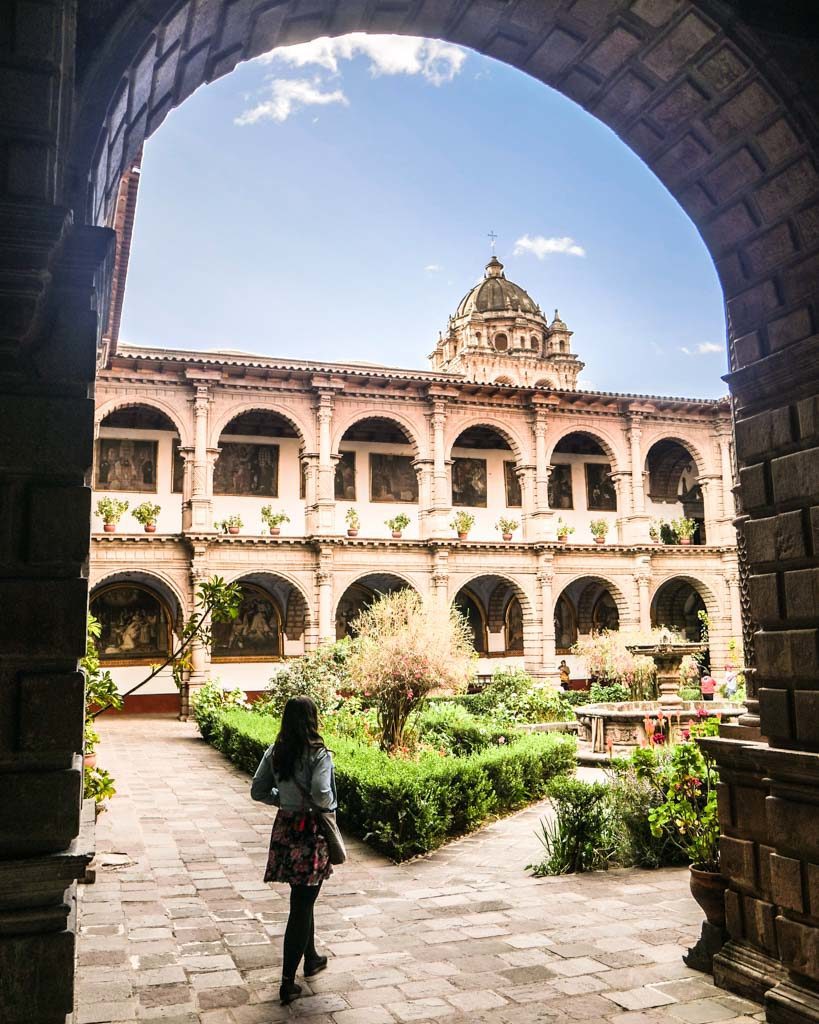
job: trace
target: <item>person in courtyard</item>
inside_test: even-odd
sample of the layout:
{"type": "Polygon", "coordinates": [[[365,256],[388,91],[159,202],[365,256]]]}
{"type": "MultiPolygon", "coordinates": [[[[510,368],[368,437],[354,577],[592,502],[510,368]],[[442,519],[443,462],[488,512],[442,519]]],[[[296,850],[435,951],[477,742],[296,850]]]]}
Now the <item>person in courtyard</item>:
{"type": "Polygon", "coordinates": [[[285,932],[280,997],[282,1005],[290,1004],[303,990],[295,981],[297,971],[303,958],[305,978],[312,977],[327,966],[327,957],[319,954],[315,945],[314,906],[322,885],[332,872],[328,842],[321,828],[319,818],[322,811],[335,811],[337,804],[334,770],[332,757],[320,734],[317,707],[309,697],[299,696],[287,700],[277,740],[266,750],[252,780],[251,798],[278,808],[271,835],[268,859],[264,878],[265,882],[282,882],[290,885],[290,908],[285,932]]]}
{"type": "Polygon", "coordinates": [[[703,700],[708,701],[713,701],[716,688],[716,680],[709,674],[704,674],[701,679],[700,688],[703,700]]]}
{"type": "Polygon", "coordinates": [[[560,682],[560,686],[562,690],[567,691],[570,689],[570,680],[571,676],[570,669],[565,659],[562,659],[558,667],[560,682]]]}

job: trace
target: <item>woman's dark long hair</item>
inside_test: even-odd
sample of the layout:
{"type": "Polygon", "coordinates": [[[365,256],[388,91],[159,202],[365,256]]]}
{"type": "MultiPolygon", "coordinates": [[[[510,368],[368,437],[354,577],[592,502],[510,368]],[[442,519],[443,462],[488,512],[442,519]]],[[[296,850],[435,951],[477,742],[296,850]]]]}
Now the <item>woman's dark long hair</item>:
{"type": "Polygon", "coordinates": [[[312,699],[306,696],[289,698],[284,708],[280,730],[274,745],[272,759],[275,773],[278,778],[286,780],[293,777],[295,765],[300,758],[311,750],[325,748],[325,743],[318,730],[318,710],[312,699]]]}

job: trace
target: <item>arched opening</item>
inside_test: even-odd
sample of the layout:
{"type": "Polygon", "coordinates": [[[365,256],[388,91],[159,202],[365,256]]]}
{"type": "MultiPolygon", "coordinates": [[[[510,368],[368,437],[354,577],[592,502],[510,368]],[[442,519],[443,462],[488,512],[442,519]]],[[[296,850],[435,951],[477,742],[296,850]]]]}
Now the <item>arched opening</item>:
{"type": "Polygon", "coordinates": [[[355,621],[362,612],[381,596],[389,594],[409,588],[410,584],[404,579],[394,574],[377,572],[365,575],[357,579],[346,588],[336,607],[335,622],[336,639],[355,636],[355,621]]]}
{"type": "Polygon", "coordinates": [[[513,385],[513,381],[507,376],[502,375],[496,378],[493,383],[498,385],[502,385],[507,386],[513,385]]]}
{"type": "MultiPolygon", "coordinates": [[[[647,454],[645,464],[648,491],[647,500],[649,511],[658,519],[668,521],[683,518],[693,520],[695,527],[691,539],[692,544],[706,544],[706,532],[704,502],[695,455],[686,445],[676,439],[664,439],[653,443],[647,454]]],[[[663,540],[668,543],[676,539],[672,528],[668,527],[663,532],[663,540]]]]}
{"type": "Polygon", "coordinates": [[[535,382],[534,387],[537,388],[547,388],[551,389],[557,386],[555,382],[550,378],[541,378],[535,382]]]}
{"type": "Polygon", "coordinates": [[[93,481],[95,494],[101,496],[111,494],[128,501],[130,509],[118,528],[123,532],[143,530],[129,514],[139,505],[146,501],[160,506],[157,526],[161,533],[178,532],[181,528],[181,506],[179,498],[183,490],[184,464],[180,449],[180,436],[176,423],[162,410],[147,404],[135,404],[118,407],[103,417],[99,425],[94,455],[93,481]]]}
{"type": "Polygon", "coordinates": [[[112,668],[137,665],[146,666],[164,660],[172,650],[174,614],[166,593],[161,593],[161,586],[147,574],[121,574],[102,583],[92,591],[88,610],[100,623],[100,635],[96,643],[101,665],[112,668]]]}
{"type": "MultiPolygon", "coordinates": [[[[401,423],[386,417],[366,417],[355,422],[343,432],[339,445],[339,457],[335,471],[335,500],[340,501],[391,504],[416,504],[419,499],[419,482],[415,463],[417,448],[415,440],[401,423]]],[[[377,513],[373,513],[373,525],[380,525],[377,513]]],[[[362,517],[362,527],[367,528],[365,511],[362,517]]]]}
{"type": "Polygon", "coordinates": [[[666,627],[679,633],[692,642],[699,642],[703,635],[703,617],[707,610],[705,600],[695,581],[684,577],[674,577],[661,584],[654,595],[651,605],[651,619],[653,627],[666,627]]]}
{"type": "Polygon", "coordinates": [[[493,344],[495,349],[502,352],[507,351],[509,347],[508,336],[502,332],[495,333],[493,340],[493,344]]]}
{"type": "Polygon", "coordinates": [[[278,413],[263,409],[253,409],[235,416],[223,428],[218,441],[219,453],[214,466],[213,494],[243,497],[299,499],[301,473],[298,456],[302,440],[294,425],[278,413]]]}
{"type": "MultiPolygon", "coordinates": [[[[573,431],[561,437],[552,450],[548,492],[550,508],[562,511],[597,513],[617,512],[617,496],[612,475],[613,452],[598,437],[587,431],[573,431]]],[[[585,519],[577,516],[576,527],[586,526],[585,519]]],[[[571,523],[573,517],[569,516],[565,520],[571,523]]]]}
{"type": "MultiPolygon", "coordinates": [[[[237,618],[224,622],[212,622],[212,648],[211,657],[213,662],[266,662],[280,660],[284,654],[284,623],[285,607],[282,603],[282,596],[294,592],[292,586],[282,587],[281,582],[269,577],[257,575],[252,577],[244,577],[238,581],[242,596],[237,618]]],[[[264,689],[262,684],[252,689],[264,689]]]]}
{"type": "MultiPolygon", "coordinates": [[[[524,622],[528,605],[521,589],[507,578],[492,574],[488,574],[472,580],[457,591],[453,603],[469,624],[472,634],[474,647],[480,659],[522,659],[525,653],[524,634],[524,622]]],[[[479,674],[491,674],[495,666],[481,666],[479,661],[479,674]]]]}
{"type": "Polygon", "coordinates": [[[574,643],[583,637],[607,631],[617,631],[620,627],[621,612],[625,612],[625,603],[621,593],[608,580],[593,576],[585,576],[571,582],[561,592],[555,604],[554,621],[557,653],[569,653],[574,643]]]}
{"type": "MultiPolygon", "coordinates": [[[[478,424],[466,428],[455,439],[451,454],[451,497],[453,506],[475,509],[487,509],[521,508],[523,501],[520,481],[517,472],[517,462],[509,440],[494,427],[478,424]]],[[[485,521],[479,522],[479,527],[490,527],[488,514],[485,521]]]]}

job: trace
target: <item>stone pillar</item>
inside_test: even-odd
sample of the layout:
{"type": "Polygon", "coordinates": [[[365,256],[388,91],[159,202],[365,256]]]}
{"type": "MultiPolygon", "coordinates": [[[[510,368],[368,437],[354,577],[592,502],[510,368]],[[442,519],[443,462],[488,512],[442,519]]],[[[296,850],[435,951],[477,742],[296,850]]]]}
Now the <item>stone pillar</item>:
{"type": "Polygon", "coordinates": [[[304,477],[304,488],[305,516],[304,529],[305,535],[309,536],[317,532],[317,515],[319,464],[319,453],[300,453],[300,467],[304,477]]]}
{"type": "Polygon", "coordinates": [[[641,447],[641,441],[642,431],[640,418],[636,416],[631,416],[627,433],[630,455],[630,466],[632,490],[632,508],[634,516],[641,516],[645,514],[644,476],[644,457],[641,447]]]}
{"type": "Polygon", "coordinates": [[[552,470],[548,462],[546,438],[547,432],[547,410],[538,407],[532,420],[532,428],[534,436],[535,462],[533,478],[533,507],[528,535],[530,539],[546,540],[553,539],[554,514],[549,505],[548,490],[549,480],[552,470]]]}
{"type": "Polygon", "coordinates": [[[422,538],[433,537],[435,528],[434,467],[433,460],[417,459],[412,464],[418,478],[419,502],[418,506],[419,526],[419,534],[422,538]]]}
{"type": "Polygon", "coordinates": [[[650,632],[651,628],[650,602],[649,589],[651,576],[649,560],[641,561],[633,577],[636,588],[638,601],[639,628],[641,632],[650,632]]]}
{"type": "Polygon", "coordinates": [[[316,575],[319,633],[319,644],[332,643],[336,640],[333,598],[333,549],[329,547],[322,547],[319,552],[319,560],[316,575]]]}
{"type": "Polygon", "coordinates": [[[731,637],[741,645],[741,635],[742,631],[740,597],[739,592],[739,574],[735,568],[731,568],[724,575],[727,599],[727,616],[730,622],[731,637]]]}
{"type": "MultiPolygon", "coordinates": [[[[183,496],[183,527],[185,531],[197,533],[213,532],[212,481],[213,464],[219,449],[208,448],[210,395],[208,386],[200,384],[195,387],[195,395],[192,400],[194,409],[194,444],[189,497],[183,496]]],[[[186,477],[188,471],[186,457],[186,477]]]]}
{"type": "Polygon", "coordinates": [[[611,475],[616,494],[618,515],[616,524],[619,543],[625,543],[638,538],[631,537],[629,528],[632,511],[632,487],[631,474],[627,472],[613,472],[611,475]]]}
{"type": "Polygon", "coordinates": [[[722,510],[722,477],[718,474],[704,474],[699,477],[698,481],[703,493],[704,518],[707,544],[716,545],[732,542],[733,528],[721,520],[720,514],[722,510]],[[729,535],[726,537],[726,528],[729,535]]]}
{"type": "Polygon", "coordinates": [[[736,514],[736,505],[733,492],[734,484],[734,477],[731,453],[731,434],[719,434],[718,441],[720,456],[722,492],[722,502],[723,518],[727,520],[733,520],[736,514]]]}
{"type": "Polygon", "coordinates": [[[521,539],[529,541],[539,539],[539,530],[536,500],[535,466],[518,466],[515,471],[520,484],[522,502],[521,513],[521,539]]]}
{"type": "Polygon", "coordinates": [[[335,533],[335,463],[332,456],[332,443],[333,393],[328,390],[319,390],[316,412],[319,443],[318,474],[318,496],[316,504],[316,515],[315,532],[324,535],[335,533]]]}
{"type": "Polygon", "coordinates": [[[551,552],[541,551],[538,555],[538,565],[536,579],[539,593],[542,645],[542,658],[544,674],[556,679],[557,672],[556,641],[554,620],[553,571],[553,556],[551,552]]]}
{"type": "MultiPolygon", "coordinates": [[[[191,699],[196,691],[200,689],[210,679],[211,650],[208,645],[195,641],[191,646],[191,664],[187,679],[182,688],[180,695],[180,720],[186,721],[190,715],[191,699]]],[[[198,593],[200,585],[208,580],[211,574],[207,566],[208,554],[208,544],[196,544],[193,550],[190,573],[190,590],[189,607],[191,615],[198,607],[198,593]]],[[[209,627],[209,620],[205,619],[205,625],[209,627]]]]}
{"type": "Polygon", "coordinates": [[[446,412],[446,402],[444,398],[431,395],[433,402],[432,412],[428,414],[430,425],[433,457],[432,466],[432,511],[427,531],[427,537],[445,537],[450,535],[449,520],[452,509],[451,502],[451,492],[447,467],[445,436],[446,412]]]}
{"type": "Polygon", "coordinates": [[[449,552],[447,548],[439,548],[435,547],[433,554],[432,583],[432,598],[435,608],[442,614],[448,614],[449,606],[449,577],[448,564],[449,552]]]}

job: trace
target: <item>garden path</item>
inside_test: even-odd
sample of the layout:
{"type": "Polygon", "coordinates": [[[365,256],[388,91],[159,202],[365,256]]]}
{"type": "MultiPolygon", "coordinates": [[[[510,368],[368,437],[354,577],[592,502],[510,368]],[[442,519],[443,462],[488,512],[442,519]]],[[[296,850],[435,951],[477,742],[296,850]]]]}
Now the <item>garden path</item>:
{"type": "Polygon", "coordinates": [[[351,843],[351,860],[330,879],[316,909],[319,944],[333,956],[329,969],[310,983],[312,994],[283,1009],[277,1003],[281,936],[287,911],[282,887],[269,887],[261,881],[272,810],[250,801],[248,779],[198,737],[193,726],[168,719],[106,716],[100,720],[101,760],[117,779],[118,795],[99,822],[97,882],[81,888],[77,1024],[162,1020],[166,1024],[271,1024],[291,1018],[310,1024],[397,1024],[468,1021],[489,1024],[560,1024],[607,1021],[617,1024],[746,1024],[763,1019],[760,1007],[728,995],[682,964],[680,956],[699,932],[700,912],[688,894],[685,870],[622,871],[537,880],[524,870],[541,852],[534,830],[548,805],[539,804],[401,867],[390,864],[358,842],[351,843]]]}

